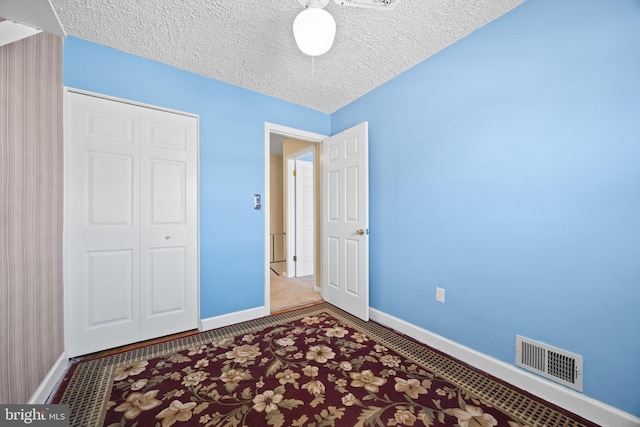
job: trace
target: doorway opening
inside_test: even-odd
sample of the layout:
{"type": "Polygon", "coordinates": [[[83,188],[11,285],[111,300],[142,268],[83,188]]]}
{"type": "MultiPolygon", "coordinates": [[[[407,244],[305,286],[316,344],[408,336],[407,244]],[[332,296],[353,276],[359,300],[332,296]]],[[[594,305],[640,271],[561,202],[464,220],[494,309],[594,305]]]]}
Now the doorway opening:
{"type": "Polygon", "coordinates": [[[319,144],[326,136],[278,125],[265,123],[265,195],[264,199],[265,217],[265,300],[266,314],[283,311],[321,301],[320,276],[319,224],[320,166],[319,144]]]}

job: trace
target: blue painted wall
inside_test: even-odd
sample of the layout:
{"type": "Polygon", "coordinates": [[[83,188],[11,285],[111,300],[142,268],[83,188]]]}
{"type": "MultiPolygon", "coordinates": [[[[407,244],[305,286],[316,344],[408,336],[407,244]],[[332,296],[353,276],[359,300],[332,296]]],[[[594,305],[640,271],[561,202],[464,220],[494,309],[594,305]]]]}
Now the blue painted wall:
{"type": "Polygon", "coordinates": [[[206,318],[263,305],[264,215],[252,209],[252,194],[264,191],[264,121],[326,134],[335,133],[367,119],[370,125],[371,306],[506,362],[514,363],[514,334],[527,336],[585,356],[585,394],[640,417],[640,366],[637,362],[640,348],[640,174],[640,3],[636,0],[527,0],[523,5],[335,113],[331,116],[72,37],[65,40],[64,83],[68,86],[200,114],[201,318],[206,318]],[[446,304],[435,303],[435,286],[446,288],[446,304]]]}
{"type": "Polygon", "coordinates": [[[333,134],[367,119],[370,126],[370,248],[371,306],[508,363],[514,362],[515,334],[520,334],[585,356],[584,394],[640,417],[640,161],[640,3],[636,0],[528,0],[521,6],[331,115],[333,134]],[[435,286],[446,288],[446,304],[435,303],[435,286]]]}
{"type": "Polygon", "coordinates": [[[253,210],[253,194],[264,192],[264,123],[269,122],[328,135],[330,128],[329,115],[161,64],[69,36],[65,41],[64,58],[64,85],[72,87],[197,114],[200,118],[200,279],[201,319],[264,305],[264,210],[258,211],[253,210]]]}

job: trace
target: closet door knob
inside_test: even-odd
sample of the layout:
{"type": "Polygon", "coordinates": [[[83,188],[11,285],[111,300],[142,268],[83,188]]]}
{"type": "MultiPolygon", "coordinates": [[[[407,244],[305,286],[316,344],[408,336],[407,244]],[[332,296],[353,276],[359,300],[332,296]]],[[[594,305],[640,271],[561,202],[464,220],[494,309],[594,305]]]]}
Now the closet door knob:
{"type": "Polygon", "coordinates": [[[169,240],[170,238],[170,237],[168,234],[166,237],[165,235],[165,240],[169,240]]]}

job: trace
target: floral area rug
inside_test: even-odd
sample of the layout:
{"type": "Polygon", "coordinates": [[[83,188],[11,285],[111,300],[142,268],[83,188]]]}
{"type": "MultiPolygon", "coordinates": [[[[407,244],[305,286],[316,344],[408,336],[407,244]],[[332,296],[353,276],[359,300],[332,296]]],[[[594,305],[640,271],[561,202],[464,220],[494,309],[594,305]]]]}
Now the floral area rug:
{"type": "Polygon", "coordinates": [[[115,355],[76,364],[68,375],[65,389],[56,403],[70,404],[70,422],[72,426],[131,426],[135,427],[212,426],[301,426],[317,427],[332,426],[441,426],[472,427],[593,426],[593,424],[532,398],[434,350],[372,322],[363,322],[325,303],[313,307],[243,323],[115,355]]]}

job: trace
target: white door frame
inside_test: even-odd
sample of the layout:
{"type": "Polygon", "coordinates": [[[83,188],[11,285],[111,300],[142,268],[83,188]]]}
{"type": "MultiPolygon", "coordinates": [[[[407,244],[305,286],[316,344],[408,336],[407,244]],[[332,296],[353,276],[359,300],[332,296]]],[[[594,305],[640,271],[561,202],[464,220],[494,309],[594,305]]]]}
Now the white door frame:
{"type": "MultiPolygon", "coordinates": [[[[265,172],[263,205],[265,222],[264,225],[264,282],[265,294],[264,299],[265,315],[270,315],[270,309],[270,171],[270,144],[271,134],[275,134],[315,143],[321,143],[328,136],[320,134],[281,125],[265,122],[264,145],[264,170],[265,172]]],[[[321,183],[317,184],[321,195],[322,191],[321,183]]]]}
{"type": "Polygon", "coordinates": [[[287,156],[286,160],[287,186],[287,194],[285,195],[287,202],[287,210],[285,214],[286,246],[286,265],[287,277],[296,277],[296,271],[294,267],[293,257],[296,251],[293,250],[296,245],[296,237],[297,239],[295,218],[296,212],[296,199],[295,195],[296,187],[296,180],[294,179],[293,172],[296,168],[296,160],[308,154],[313,154],[314,158],[314,205],[313,209],[314,223],[314,236],[316,235],[317,219],[315,214],[316,210],[315,204],[317,183],[315,178],[316,174],[315,166],[320,164],[316,160],[315,146],[310,146],[287,156]]]}

